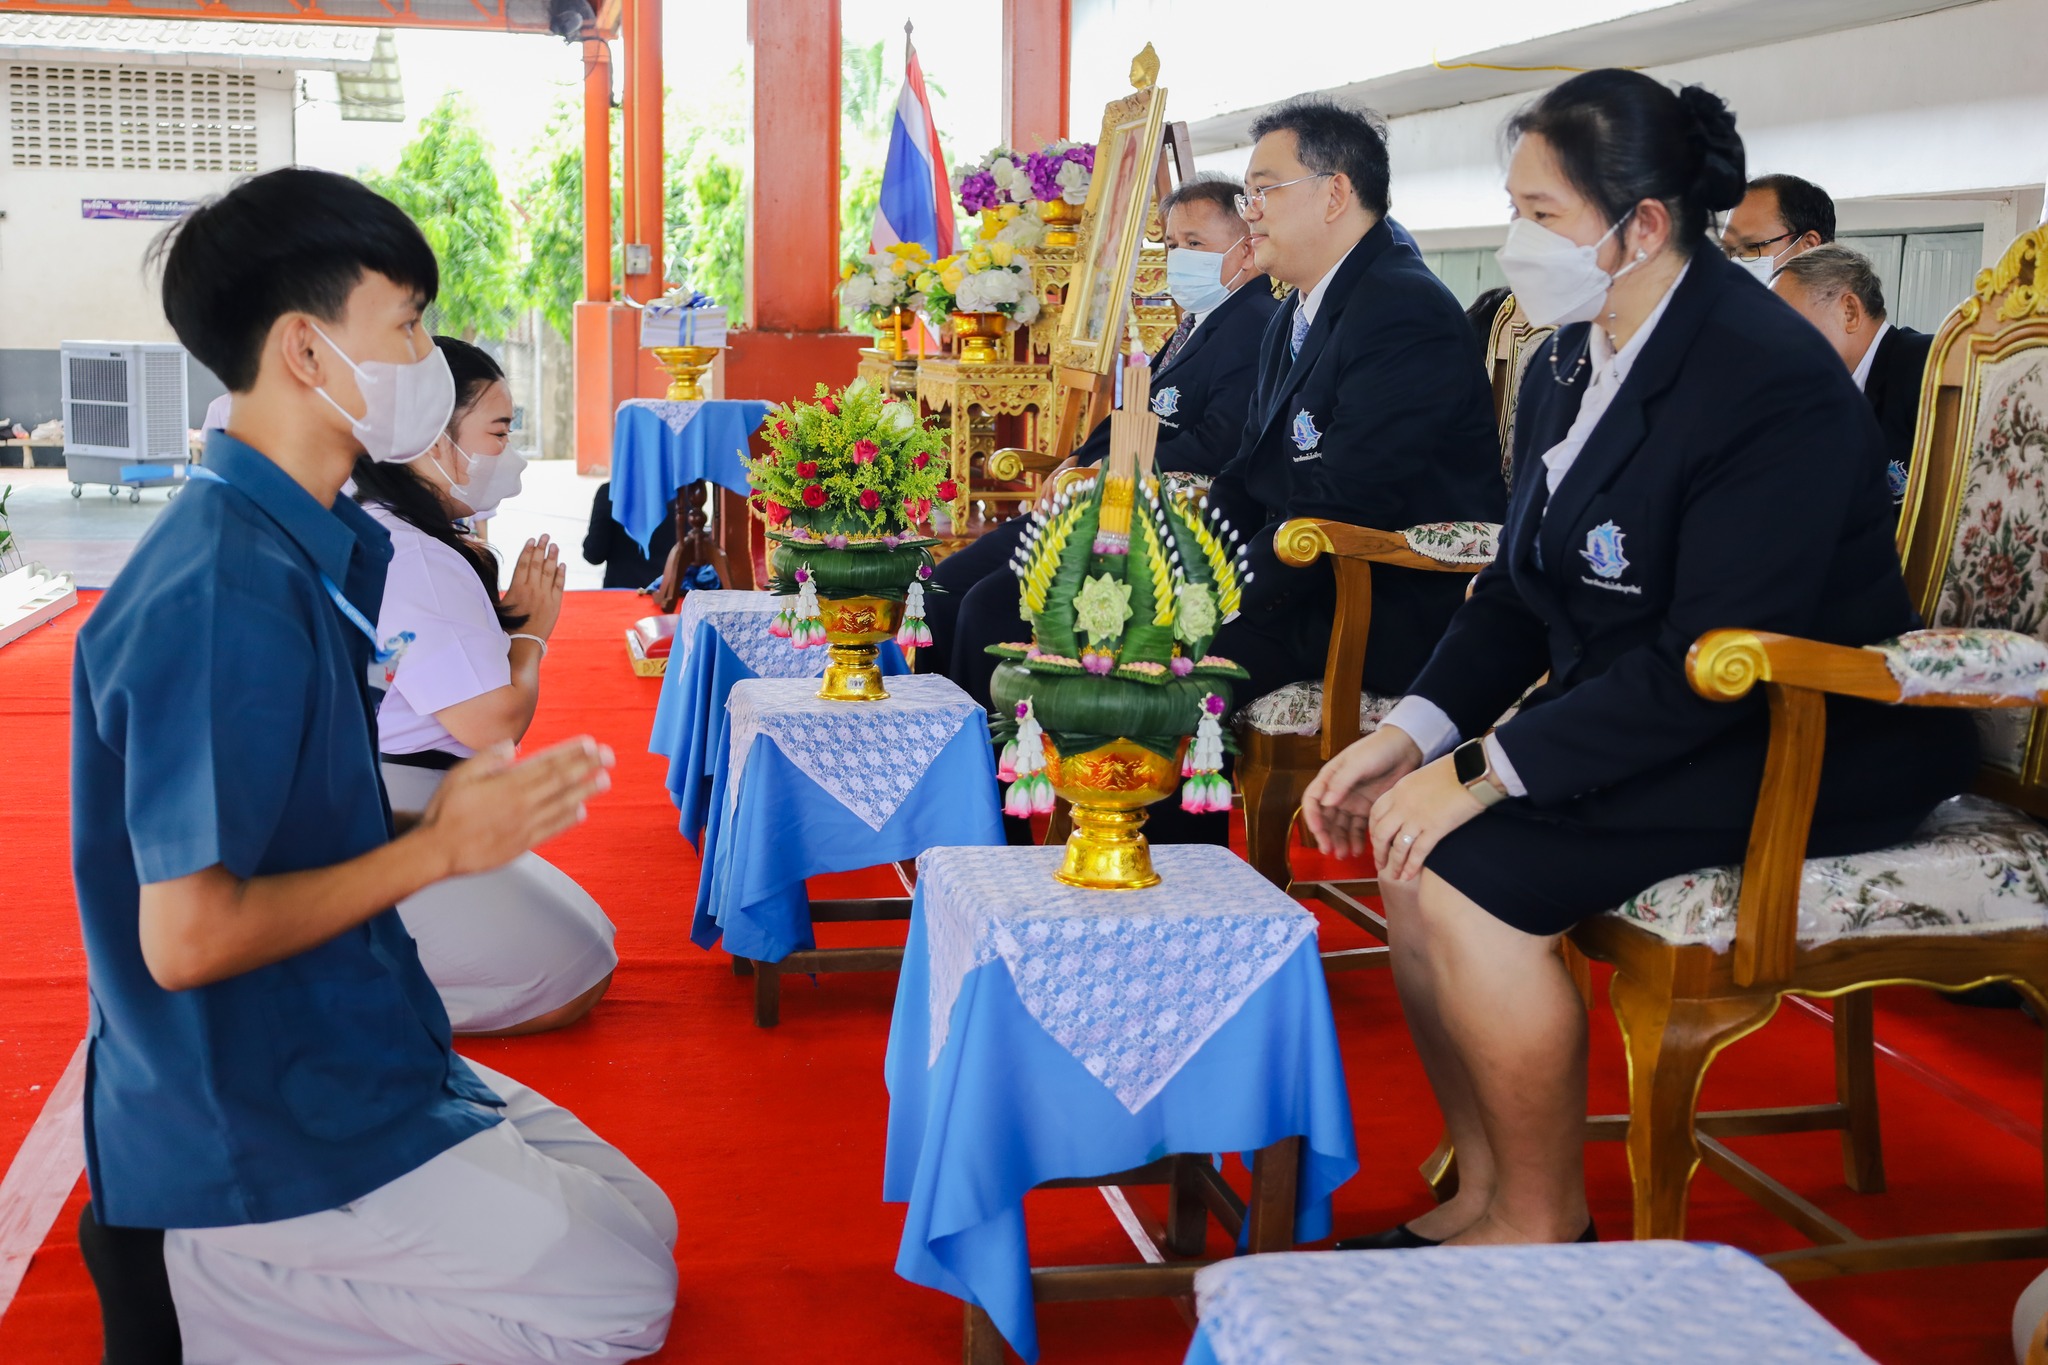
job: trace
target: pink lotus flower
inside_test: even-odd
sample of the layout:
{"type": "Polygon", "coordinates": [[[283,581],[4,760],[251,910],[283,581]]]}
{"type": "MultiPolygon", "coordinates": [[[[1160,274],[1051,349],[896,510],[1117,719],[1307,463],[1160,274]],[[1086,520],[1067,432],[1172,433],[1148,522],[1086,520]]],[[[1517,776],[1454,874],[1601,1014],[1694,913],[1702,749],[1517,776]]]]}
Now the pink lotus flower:
{"type": "Polygon", "coordinates": [[[863,439],[854,443],[852,450],[852,458],[856,465],[872,463],[878,455],[879,449],[878,445],[870,440],[863,439]]]}

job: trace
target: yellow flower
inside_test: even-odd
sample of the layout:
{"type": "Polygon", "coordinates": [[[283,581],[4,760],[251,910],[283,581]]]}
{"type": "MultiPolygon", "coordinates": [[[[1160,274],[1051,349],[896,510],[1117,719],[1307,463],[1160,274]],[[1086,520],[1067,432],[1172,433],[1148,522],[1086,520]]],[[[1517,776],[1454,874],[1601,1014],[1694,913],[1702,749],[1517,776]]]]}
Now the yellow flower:
{"type": "Polygon", "coordinates": [[[842,282],[850,279],[856,272],[856,266],[850,262],[843,266],[841,274],[841,278],[842,282]]]}
{"type": "Polygon", "coordinates": [[[927,251],[918,242],[903,242],[891,246],[885,249],[900,260],[906,260],[922,262],[930,259],[927,251]]]}
{"type": "Polygon", "coordinates": [[[978,245],[971,250],[968,256],[967,265],[968,270],[973,273],[979,273],[989,268],[991,261],[990,253],[986,247],[978,245]]]}
{"type": "Polygon", "coordinates": [[[988,244],[987,250],[994,264],[1000,267],[1008,267],[1012,265],[1014,258],[1014,248],[1011,243],[999,241],[988,244]]]}
{"type": "Polygon", "coordinates": [[[898,277],[906,275],[909,271],[910,262],[899,255],[891,264],[891,273],[898,277]]]}
{"type": "Polygon", "coordinates": [[[941,273],[941,278],[948,292],[957,294],[967,272],[957,265],[941,273]]]}

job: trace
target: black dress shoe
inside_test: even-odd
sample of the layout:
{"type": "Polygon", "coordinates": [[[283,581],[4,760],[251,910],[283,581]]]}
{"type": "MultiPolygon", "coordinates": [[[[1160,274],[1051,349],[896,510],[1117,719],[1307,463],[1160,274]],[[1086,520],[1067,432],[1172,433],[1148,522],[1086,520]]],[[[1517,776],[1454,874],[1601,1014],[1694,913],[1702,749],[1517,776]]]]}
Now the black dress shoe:
{"type": "Polygon", "coordinates": [[[1427,1238],[1410,1230],[1406,1224],[1400,1224],[1381,1232],[1339,1240],[1333,1246],[1337,1251],[1395,1250],[1426,1248],[1442,1245],[1440,1240],[1427,1238]]]}

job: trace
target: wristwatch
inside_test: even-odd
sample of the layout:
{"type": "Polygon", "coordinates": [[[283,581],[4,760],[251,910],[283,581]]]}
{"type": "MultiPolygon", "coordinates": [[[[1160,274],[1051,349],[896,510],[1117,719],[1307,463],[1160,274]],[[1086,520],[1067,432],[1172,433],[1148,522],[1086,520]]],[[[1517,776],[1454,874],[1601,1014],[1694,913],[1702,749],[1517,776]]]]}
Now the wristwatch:
{"type": "Polygon", "coordinates": [[[1482,739],[1473,739],[1460,744],[1452,753],[1455,775],[1484,809],[1507,798],[1505,790],[1492,779],[1490,762],[1482,739]]]}

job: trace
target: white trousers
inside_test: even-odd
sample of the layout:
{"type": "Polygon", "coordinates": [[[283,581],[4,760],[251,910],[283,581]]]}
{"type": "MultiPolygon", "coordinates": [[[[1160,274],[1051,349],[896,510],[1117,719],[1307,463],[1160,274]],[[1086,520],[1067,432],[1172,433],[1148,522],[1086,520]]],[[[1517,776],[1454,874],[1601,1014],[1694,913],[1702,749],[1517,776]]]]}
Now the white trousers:
{"type": "MultiPolygon", "coordinates": [[[[595,900],[568,875],[529,852],[499,870],[437,882],[399,903],[398,910],[457,1032],[485,1032],[511,1027],[570,1003],[616,969],[615,928],[595,900]]],[[[386,763],[384,777],[395,810],[423,811],[444,773],[386,763]]]]}
{"type": "Polygon", "coordinates": [[[626,1361],[648,1355],[664,1342],[676,1300],[675,1213],[658,1186],[566,1110],[501,1074],[471,1062],[478,1075],[506,1101],[506,1119],[346,1206],[271,1223],[166,1232],[163,1251],[188,1365],[529,1365],[534,1363],[626,1361]]]}

